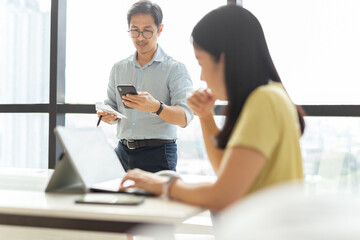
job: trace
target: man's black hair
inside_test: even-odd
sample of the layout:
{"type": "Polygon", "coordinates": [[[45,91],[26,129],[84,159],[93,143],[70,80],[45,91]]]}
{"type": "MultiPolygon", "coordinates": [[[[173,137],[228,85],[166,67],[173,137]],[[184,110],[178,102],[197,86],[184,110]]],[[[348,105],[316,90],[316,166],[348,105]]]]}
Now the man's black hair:
{"type": "Polygon", "coordinates": [[[158,29],[162,23],[163,17],[162,11],[159,5],[150,1],[145,0],[141,0],[133,4],[132,6],[129,10],[127,16],[128,26],[130,26],[131,17],[136,14],[151,14],[153,17],[156,25],[158,29]]]}

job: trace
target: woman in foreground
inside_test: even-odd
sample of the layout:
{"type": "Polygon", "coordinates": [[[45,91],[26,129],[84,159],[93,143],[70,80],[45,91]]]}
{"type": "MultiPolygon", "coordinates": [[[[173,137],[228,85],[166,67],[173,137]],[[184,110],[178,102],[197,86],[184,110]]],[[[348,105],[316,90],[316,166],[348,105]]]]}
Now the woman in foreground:
{"type": "Polygon", "coordinates": [[[214,10],[206,15],[193,29],[192,36],[195,55],[202,69],[201,78],[207,83],[208,89],[200,89],[194,92],[187,100],[189,106],[200,119],[206,148],[209,159],[218,177],[215,183],[188,184],[175,177],[166,178],[139,170],[128,171],[123,181],[132,180],[135,184],[122,188],[139,187],[158,195],[164,195],[170,198],[191,204],[205,207],[215,211],[220,211],[249,194],[265,187],[279,183],[303,178],[302,163],[299,140],[304,130],[304,123],[301,108],[294,105],[283,87],[281,81],[270,56],[262,28],[256,17],[247,10],[239,6],[229,5],[214,10]],[[220,130],[216,126],[213,115],[214,103],[216,99],[229,101],[225,114],[226,118],[224,127],[220,130]]]}

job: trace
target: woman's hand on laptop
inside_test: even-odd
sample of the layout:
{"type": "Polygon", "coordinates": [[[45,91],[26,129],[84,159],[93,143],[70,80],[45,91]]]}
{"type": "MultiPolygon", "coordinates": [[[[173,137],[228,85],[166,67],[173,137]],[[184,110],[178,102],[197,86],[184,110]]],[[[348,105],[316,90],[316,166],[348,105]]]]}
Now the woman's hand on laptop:
{"type": "Polygon", "coordinates": [[[161,195],[163,190],[163,186],[165,182],[169,179],[167,177],[155,175],[155,174],[138,169],[133,169],[135,170],[129,170],[126,175],[122,180],[120,188],[120,190],[123,190],[131,188],[140,188],[145,190],[156,195],[161,195]],[[131,181],[134,184],[128,185],[126,183],[131,181]]]}

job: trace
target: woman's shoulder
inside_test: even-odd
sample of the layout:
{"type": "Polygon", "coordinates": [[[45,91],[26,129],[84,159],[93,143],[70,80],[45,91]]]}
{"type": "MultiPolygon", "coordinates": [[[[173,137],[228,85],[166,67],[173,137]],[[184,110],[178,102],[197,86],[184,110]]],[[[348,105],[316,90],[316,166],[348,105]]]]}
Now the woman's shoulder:
{"type": "Polygon", "coordinates": [[[284,88],[282,84],[283,83],[277,82],[269,82],[268,84],[260,86],[255,89],[252,94],[253,95],[269,96],[281,93],[286,93],[284,88]]]}
{"type": "Polygon", "coordinates": [[[249,96],[247,100],[249,102],[262,103],[267,102],[265,103],[280,102],[286,102],[291,101],[282,84],[283,83],[275,82],[270,82],[266,85],[263,85],[256,88],[249,96]]]}

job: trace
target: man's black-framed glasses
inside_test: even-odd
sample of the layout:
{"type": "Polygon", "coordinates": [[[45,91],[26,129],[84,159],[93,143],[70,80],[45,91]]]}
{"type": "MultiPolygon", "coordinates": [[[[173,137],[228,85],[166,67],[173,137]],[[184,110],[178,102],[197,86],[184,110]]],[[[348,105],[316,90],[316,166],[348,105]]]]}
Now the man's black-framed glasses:
{"type": "Polygon", "coordinates": [[[130,36],[133,38],[138,38],[140,35],[141,33],[142,35],[145,39],[150,39],[153,35],[154,32],[147,30],[146,30],[142,32],[141,32],[137,30],[130,30],[128,31],[130,36]]]}

